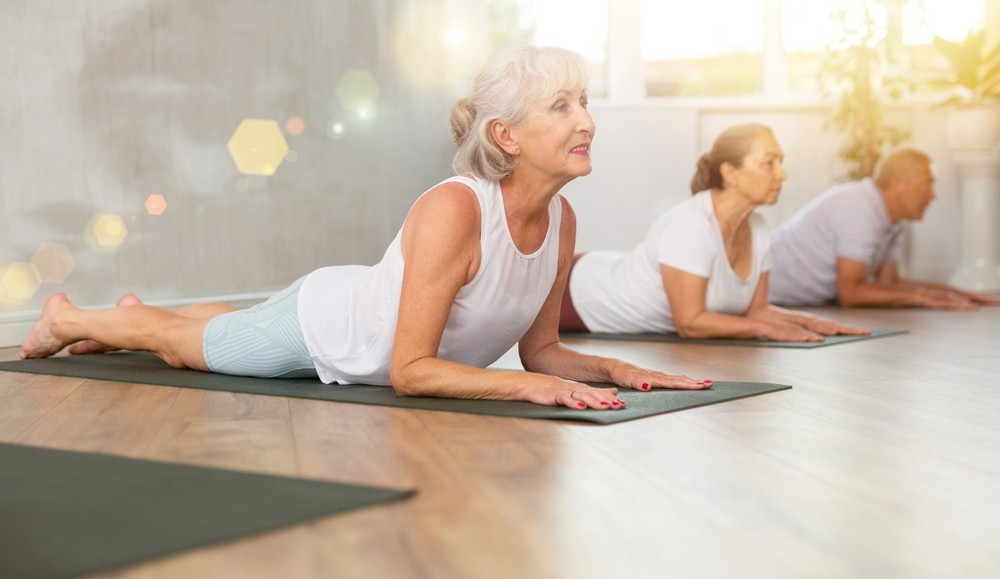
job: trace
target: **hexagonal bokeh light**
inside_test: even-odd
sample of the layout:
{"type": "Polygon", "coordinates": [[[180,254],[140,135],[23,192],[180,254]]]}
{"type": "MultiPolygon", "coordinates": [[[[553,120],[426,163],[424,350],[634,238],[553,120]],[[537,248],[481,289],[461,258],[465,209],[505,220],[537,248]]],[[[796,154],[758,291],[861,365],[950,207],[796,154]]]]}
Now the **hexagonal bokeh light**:
{"type": "Polygon", "coordinates": [[[163,214],[167,207],[167,204],[164,197],[158,194],[153,194],[148,196],[144,204],[146,210],[149,215],[158,216],[163,214]]]}
{"type": "Polygon", "coordinates": [[[34,296],[42,282],[41,276],[32,263],[18,262],[13,262],[0,273],[0,284],[9,298],[16,300],[28,300],[34,296]]]}
{"type": "Polygon", "coordinates": [[[367,120],[375,117],[376,103],[380,94],[379,84],[371,73],[365,70],[349,69],[343,74],[336,87],[335,92],[341,104],[345,109],[355,113],[360,118],[367,120]]]}
{"type": "Polygon", "coordinates": [[[115,251],[121,244],[128,233],[127,228],[121,216],[113,214],[99,214],[91,223],[87,231],[88,240],[92,241],[96,245],[95,249],[115,251]]]}
{"type": "Polygon", "coordinates": [[[274,174],[288,152],[288,147],[280,128],[274,120],[250,119],[244,119],[240,124],[227,143],[227,147],[239,171],[244,174],[270,176],[274,174]]]}
{"type": "Polygon", "coordinates": [[[63,283],[75,267],[75,261],[66,245],[59,243],[42,243],[31,259],[31,263],[35,268],[43,283],[59,284],[63,283]]]}

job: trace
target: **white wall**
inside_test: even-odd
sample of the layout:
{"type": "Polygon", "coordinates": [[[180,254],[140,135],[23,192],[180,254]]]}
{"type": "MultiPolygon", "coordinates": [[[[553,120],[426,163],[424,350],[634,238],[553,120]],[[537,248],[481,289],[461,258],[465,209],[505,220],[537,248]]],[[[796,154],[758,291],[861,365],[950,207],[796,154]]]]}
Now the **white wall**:
{"type": "MultiPolygon", "coordinates": [[[[841,136],[823,129],[829,110],[819,105],[743,106],[661,102],[638,105],[593,104],[591,108],[597,127],[593,156],[595,169],[591,175],[571,183],[565,190],[579,217],[577,249],[629,249],[642,240],[647,228],[659,214],[690,195],[689,185],[698,156],[709,149],[715,137],[729,125],[746,122],[759,122],[772,127],[786,155],[785,167],[788,177],[777,205],[759,209],[773,228],[785,221],[795,210],[830,186],[840,181],[848,168],[836,156],[841,136]]],[[[958,181],[944,141],[945,111],[916,106],[893,111],[889,119],[911,129],[911,139],[904,144],[922,149],[936,159],[937,199],[923,221],[909,227],[904,270],[909,276],[945,282],[959,254],[959,206],[958,181]]]]}

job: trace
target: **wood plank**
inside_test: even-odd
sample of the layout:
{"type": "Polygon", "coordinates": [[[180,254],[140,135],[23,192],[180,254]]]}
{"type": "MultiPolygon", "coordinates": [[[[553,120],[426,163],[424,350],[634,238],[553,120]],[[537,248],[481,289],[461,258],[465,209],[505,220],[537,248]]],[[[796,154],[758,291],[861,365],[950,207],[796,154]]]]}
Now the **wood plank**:
{"type": "MultiPolygon", "coordinates": [[[[0,372],[0,440],[364,484],[419,488],[415,498],[171,556],[107,575],[117,577],[187,577],[242,576],[460,578],[472,577],[579,578],[692,576],[927,577],[1000,575],[1000,554],[992,543],[1000,528],[1000,410],[1000,307],[973,313],[814,308],[845,323],[911,330],[907,335],[809,350],[579,341],[573,347],[701,378],[791,383],[792,390],[608,426],[454,414],[0,372]]],[[[517,368],[517,355],[507,354],[499,365],[517,368]]],[[[4,349],[0,359],[15,359],[17,349],[4,349]]]]}

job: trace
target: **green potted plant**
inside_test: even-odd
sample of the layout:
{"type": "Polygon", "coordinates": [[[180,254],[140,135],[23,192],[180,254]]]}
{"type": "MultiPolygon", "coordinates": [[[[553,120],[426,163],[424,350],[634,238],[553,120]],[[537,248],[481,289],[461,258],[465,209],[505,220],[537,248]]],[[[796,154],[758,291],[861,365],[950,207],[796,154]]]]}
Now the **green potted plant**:
{"type": "MultiPolygon", "coordinates": [[[[830,16],[837,26],[837,35],[827,46],[824,60],[819,69],[820,88],[824,96],[836,98],[826,127],[845,134],[845,142],[838,151],[838,156],[848,164],[849,170],[843,177],[852,180],[870,177],[883,153],[909,137],[909,130],[886,121],[887,106],[897,103],[909,89],[909,83],[897,65],[897,46],[902,41],[890,32],[886,14],[885,0],[863,0],[859,12],[853,13],[844,8],[833,9],[830,16]]],[[[893,4],[903,5],[904,0],[893,0],[893,4]]]]}
{"type": "Polygon", "coordinates": [[[969,31],[964,40],[955,42],[941,37],[934,37],[934,44],[951,65],[951,76],[942,84],[951,90],[951,94],[939,105],[949,107],[949,144],[954,151],[992,150],[1000,140],[1000,42],[991,48],[987,48],[984,31],[969,31]]]}
{"type": "Polygon", "coordinates": [[[943,104],[977,104],[1000,99],[1000,42],[987,51],[984,30],[969,32],[964,40],[956,42],[938,36],[934,37],[934,44],[951,65],[953,76],[948,82],[954,93],[943,104]]]}

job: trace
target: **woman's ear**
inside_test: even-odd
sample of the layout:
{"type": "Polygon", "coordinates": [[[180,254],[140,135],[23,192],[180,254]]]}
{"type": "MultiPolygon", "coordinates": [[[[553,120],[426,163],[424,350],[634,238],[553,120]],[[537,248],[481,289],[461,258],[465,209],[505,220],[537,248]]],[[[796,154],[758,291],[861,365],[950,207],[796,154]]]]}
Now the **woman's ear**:
{"type": "Polygon", "coordinates": [[[723,187],[728,186],[736,186],[738,183],[738,169],[729,162],[724,162],[720,164],[719,169],[723,187]]]}
{"type": "Polygon", "coordinates": [[[505,151],[510,155],[514,155],[520,152],[519,146],[516,143],[509,126],[505,123],[495,119],[490,126],[491,135],[496,143],[505,151]]]}

